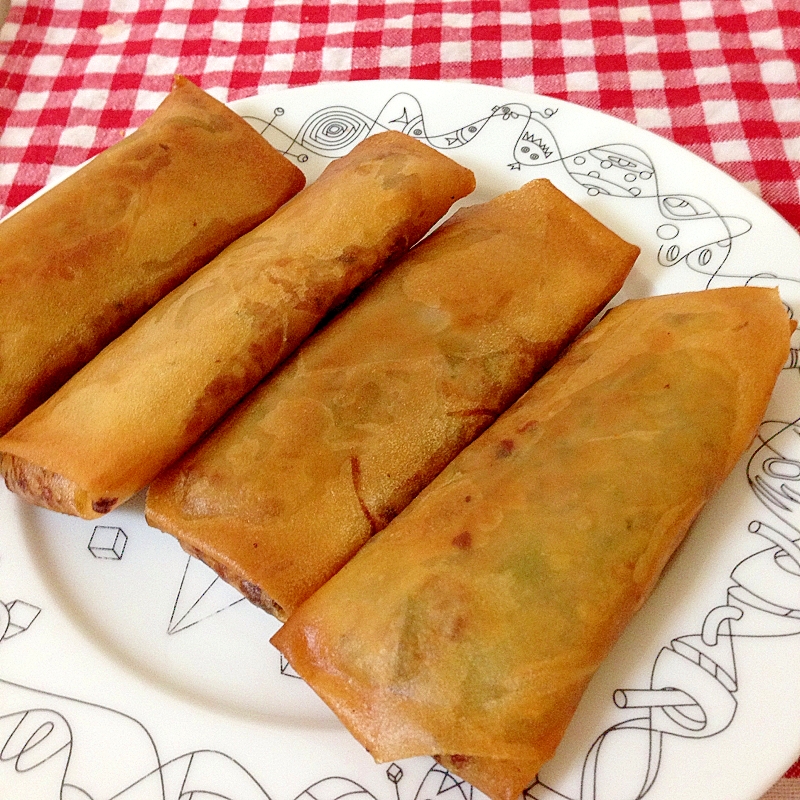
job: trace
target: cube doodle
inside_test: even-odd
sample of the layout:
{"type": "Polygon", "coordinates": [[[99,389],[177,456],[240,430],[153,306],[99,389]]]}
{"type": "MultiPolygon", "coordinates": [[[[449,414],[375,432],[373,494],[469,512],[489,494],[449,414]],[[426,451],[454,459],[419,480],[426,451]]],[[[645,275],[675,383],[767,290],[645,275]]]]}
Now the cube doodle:
{"type": "Polygon", "coordinates": [[[121,528],[108,526],[96,526],[93,531],[88,547],[90,551],[96,558],[121,560],[127,543],[127,536],[121,528]]]}
{"type": "Polygon", "coordinates": [[[7,605],[9,616],[9,625],[6,634],[6,638],[25,631],[37,617],[40,611],[38,607],[21,600],[15,600],[7,605]]]}

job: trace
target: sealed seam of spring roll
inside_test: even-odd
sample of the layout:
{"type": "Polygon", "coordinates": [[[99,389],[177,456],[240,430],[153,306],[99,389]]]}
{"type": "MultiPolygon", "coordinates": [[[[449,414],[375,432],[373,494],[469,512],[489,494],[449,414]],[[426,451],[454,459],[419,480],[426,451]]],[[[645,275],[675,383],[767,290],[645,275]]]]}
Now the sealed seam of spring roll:
{"type": "Polygon", "coordinates": [[[106,512],[141,489],[194,442],[307,336],[330,309],[342,303],[357,285],[420,239],[457,199],[474,190],[473,173],[429,147],[400,133],[387,132],[366,139],[259,227],[242,237],[160,302],[49,399],[0,439],[1,467],[8,487],[38,505],[90,518],[106,512]]]}
{"type": "Polygon", "coordinates": [[[239,236],[263,221],[304,186],[304,175],[231,110],[183,78],[176,78],[172,92],[136,132],[102,153],[72,175],[0,224],[0,434],[5,432],[56,389],[152,305],[239,236]]]}
{"type": "Polygon", "coordinates": [[[597,326],[581,337],[539,382],[466,449],[392,522],[291,616],[272,641],[378,761],[428,754],[497,800],[512,800],[534,779],[542,763],[551,757],[591,677],[628,622],[652,590],[664,566],[693,521],[750,444],[789,351],[791,324],[775,289],[737,287],[630,301],[611,311],[597,326]]]}
{"type": "Polygon", "coordinates": [[[282,370],[246,399],[220,427],[151,485],[145,510],[150,524],[176,535],[188,551],[204,560],[258,604],[283,619],[343,565],[374,532],[384,527],[458,452],[517,398],[620,288],[639,253],[543,179],[484,204],[460,210],[303,347],[282,370]]]}

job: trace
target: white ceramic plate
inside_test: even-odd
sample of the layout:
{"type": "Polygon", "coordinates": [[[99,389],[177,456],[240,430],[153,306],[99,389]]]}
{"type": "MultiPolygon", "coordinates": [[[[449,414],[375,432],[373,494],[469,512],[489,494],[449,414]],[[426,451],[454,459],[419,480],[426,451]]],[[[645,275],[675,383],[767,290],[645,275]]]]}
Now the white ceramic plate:
{"type": "MultiPolygon", "coordinates": [[[[267,642],[277,623],[183,553],[173,538],[145,526],[140,496],[98,522],[82,521],[24,506],[3,489],[0,505],[0,797],[45,800],[208,800],[337,800],[345,796],[379,800],[468,800],[473,790],[425,758],[377,766],[267,642]]],[[[794,357],[785,367],[758,439],[693,529],[653,596],[595,678],[559,750],[528,794],[539,800],[755,800],[800,754],[800,548],[792,541],[800,536],[800,377],[794,357]]],[[[800,311],[800,236],[743,187],[685,150],[618,120],[564,102],[485,86],[420,82],[329,84],[263,95],[233,106],[312,178],[369,134],[391,127],[420,138],[476,171],[479,188],[466,202],[478,202],[537,177],[546,177],[611,227],[642,248],[642,255],[620,298],[746,283],[778,285],[789,310],[800,311]]]]}

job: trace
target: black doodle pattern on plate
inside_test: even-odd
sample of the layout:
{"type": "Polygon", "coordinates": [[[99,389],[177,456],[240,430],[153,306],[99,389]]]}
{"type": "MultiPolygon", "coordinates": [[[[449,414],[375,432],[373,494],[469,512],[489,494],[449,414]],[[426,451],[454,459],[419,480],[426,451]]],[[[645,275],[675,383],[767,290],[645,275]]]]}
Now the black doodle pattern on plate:
{"type": "MultiPolygon", "coordinates": [[[[162,762],[153,737],[137,719],[102,705],[82,701],[0,680],[0,796],[7,800],[181,800],[192,797],[213,797],[219,800],[271,800],[265,788],[246,767],[227,754],[214,750],[196,750],[162,762]],[[97,769],[99,763],[113,768],[97,769]]],[[[385,775],[392,788],[380,799],[351,778],[334,775],[313,783],[294,800],[430,800],[472,800],[473,788],[434,761],[418,785],[404,785],[404,769],[394,762],[385,769],[385,775]]]]}
{"type": "MultiPolygon", "coordinates": [[[[282,125],[283,108],[276,108],[268,119],[251,116],[245,117],[263,136],[288,157],[305,165],[312,157],[327,160],[341,157],[370,135],[382,131],[395,130],[416,138],[439,150],[447,151],[466,146],[480,135],[483,146],[498,154],[498,158],[512,157],[506,166],[514,172],[556,164],[591,197],[600,195],[655,204],[663,222],[653,231],[658,242],[658,262],[666,268],[682,264],[708,277],[707,286],[719,278],[747,279],[753,276],[725,269],[735,239],[751,231],[752,225],[746,218],[721,212],[706,199],[685,193],[665,193],[660,189],[656,167],[650,156],[639,146],[622,142],[597,144],[577,152],[564,154],[553,131],[558,109],[549,106],[539,110],[519,101],[498,105],[470,123],[442,133],[429,134],[420,101],[413,94],[402,92],[391,96],[374,117],[350,106],[331,105],[311,113],[293,134],[282,125]]],[[[798,281],[796,274],[775,272],[769,276],[779,280],[798,281]]]]}
{"type": "Polygon", "coordinates": [[[88,549],[95,558],[110,560],[122,560],[127,542],[127,534],[119,527],[99,525],[94,528],[88,544],[88,549]]]}
{"type": "Polygon", "coordinates": [[[172,635],[188,629],[213,616],[244,601],[243,596],[197,559],[187,555],[186,563],[175,600],[167,629],[168,634],[172,635]]]}
{"type": "Polygon", "coordinates": [[[738,709],[736,696],[740,683],[736,660],[736,640],[799,635],[800,629],[800,418],[791,422],[765,421],[760,427],[756,448],[747,462],[747,477],[751,490],[772,515],[769,522],[754,518],[748,525],[748,532],[766,539],[771,546],[754,551],[732,568],[726,601],[708,611],[699,632],[675,638],[658,653],[652,668],[649,686],[642,688],[617,688],[612,700],[619,709],[632,709],[632,717],[607,729],[593,742],[584,759],[580,794],[574,798],[538,781],[525,792],[529,800],[642,800],[657,781],[665,736],[700,739],[716,736],[731,725],[738,709]],[[621,753],[626,753],[628,794],[620,794],[618,785],[611,786],[605,764],[621,757],[621,753]]]}
{"type": "Polygon", "coordinates": [[[0,642],[27,631],[40,612],[40,608],[23,600],[16,599],[5,603],[0,599],[0,642]]]}

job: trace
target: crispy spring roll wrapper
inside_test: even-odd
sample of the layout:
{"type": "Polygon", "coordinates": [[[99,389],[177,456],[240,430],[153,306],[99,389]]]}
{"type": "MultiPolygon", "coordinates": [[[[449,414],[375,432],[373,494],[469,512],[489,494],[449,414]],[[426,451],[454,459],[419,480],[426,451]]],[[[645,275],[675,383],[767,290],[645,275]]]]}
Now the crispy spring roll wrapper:
{"type": "Polygon", "coordinates": [[[282,207],[274,216],[231,245],[154,307],[44,403],[0,439],[0,468],[10,489],[38,505],[89,518],[105,513],[144,487],[182,453],[302,341],[330,309],[342,303],[357,285],[420,239],[456,200],[474,190],[473,173],[431,148],[400,133],[388,132],[366,139],[347,156],[329,166],[319,179],[282,207]]]}
{"type": "Polygon", "coordinates": [[[45,399],[145,311],[239,236],[263,221],[304,186],[304,175],[232,111],[184,78],[176,78],[172,92],[136,132],[103,153],[0,224],[0,434],[5,432],[45,399]]]}
{"type": "Polygon", "coordinates": [[[204,560],[258,604],[283,619],[343,565],[378,530],[382,529],[454,456],[517,398],[620,288],[639,253],[543,179],[486,203],[459,211],[302,348],[280,373],[253,393],[215,432],[150,485],[145,512],[150,524],[176,535],[188,551],[204,560]]]}
{"type": "Polygon", "coordinates": [[[593,673],[655,584],[665,564],[708,499],[713,495],[752,440],[788,351],[792,327],[776,290],[738,287],[625,302],[581,337],[540,381],[457,457],[408,507],[291,616],[272,641],[378,761],[430,754],[496,800],[511,800],[533,781],[542,763],[551,757],[593,673]]]}

